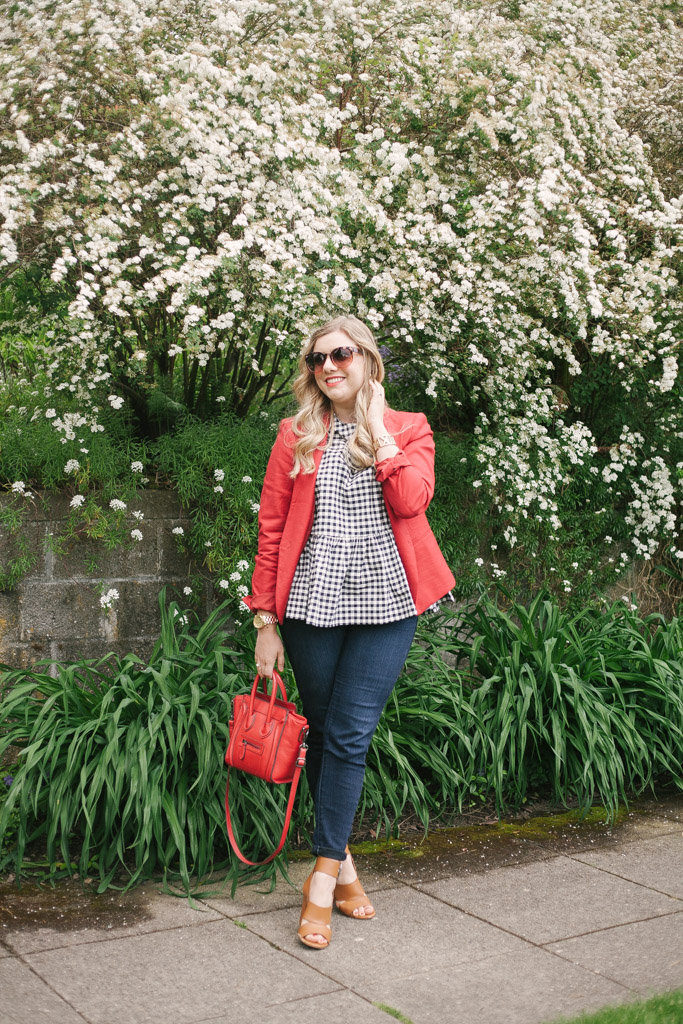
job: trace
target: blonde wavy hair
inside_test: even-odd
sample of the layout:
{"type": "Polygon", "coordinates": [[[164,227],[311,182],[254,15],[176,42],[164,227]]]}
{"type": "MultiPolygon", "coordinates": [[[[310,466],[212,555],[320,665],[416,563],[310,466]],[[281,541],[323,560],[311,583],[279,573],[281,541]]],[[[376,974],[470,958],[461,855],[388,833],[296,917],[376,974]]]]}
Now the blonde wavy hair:
{"type": "MultiPolygon", "coordinates": [[[[332,402],[319,388],[314,374],[309,371],[305,363],[305,356],[313,351],[317,341],[324,336],[336,331],[342,331],[364,353],[364,385],[368,384],[371,379],[381,382],[384,378],[384,368],[381,356],[372,332],[362,321],[354,316],[339,316],[327,322],[313,331],[300,356],[299,365],[299,375],[293,383],[293,389],[299,408],[292,421],[292,429],[297,439],[294,448],[294,461],[290,477],[296,477],[300,471],[305,474],[313,472],[315,468],[313,452],[333,435],[332,402]]],[[[371,395],[367,386],[362,386],[358,391],[355,404],[356,428],[348,441],[348,451],[351,464],[358,470],[374,465],[375,457],[367,416],[368,407],[371,395]]]]}

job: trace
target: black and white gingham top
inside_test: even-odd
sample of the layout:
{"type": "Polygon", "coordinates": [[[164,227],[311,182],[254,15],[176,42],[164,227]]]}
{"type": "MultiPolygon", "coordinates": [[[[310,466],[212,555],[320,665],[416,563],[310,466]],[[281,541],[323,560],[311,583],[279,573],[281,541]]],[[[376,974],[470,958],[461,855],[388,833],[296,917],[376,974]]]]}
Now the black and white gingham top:
{"type": "MultiPolygon", "coordinates": [[[[325,627],[355,624],[380,624],[416,615],[416,609],[395,540],[379,483],[373,466],[357,471],[348,462],[347,443],[355,428],[355,423],[343,423],[334,415],[332,435],[322,456],[315,484],[315,505],[313,526],[296,568],[287,603],[285,617],[303,620],[312,625],[325,627]]],[[[437,601],[428,611],[439,609],[437,601]]]]}

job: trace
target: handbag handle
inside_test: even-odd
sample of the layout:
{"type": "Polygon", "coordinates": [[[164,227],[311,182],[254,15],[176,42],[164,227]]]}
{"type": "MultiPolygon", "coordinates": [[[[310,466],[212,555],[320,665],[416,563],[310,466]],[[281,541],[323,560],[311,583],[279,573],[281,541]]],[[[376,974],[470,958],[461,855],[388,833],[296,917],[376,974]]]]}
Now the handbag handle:
{"type": "Polygon", "coordinates": [[[232,827],[229,803],[229,790],[230,768],[228,770],[228,776],[226,784],[225,802],[226,822],[230,844],[235,853],[244,864],[251,866],[264,865],[273,860],[281,851],[284,846],[290,822],[301,771],[304,766],[307,747],[305,737],[300,746],[298,755],[295,764],[295,768],[291,784],[282,833],[277,848],[264,860],[255,863],[244,856],[238,846],[232,827]]]}
{"type": "MultiPolygon", "coordinates": [[[[266,717],[266,726],[270,721],[274,704],[278,690],[280,690],[284,701],[287,701],[287,695],[284,683],[276,669],[273,669],[273,684],[268,711],[266,717]]],[[[268,696],[267,677],[262,677],[257,673],[254,680],[251,692],[249,707],[249,713],[250,719],[253,715],[254,702],[259,683],[261,683],[261,688],[265,696],[268,696]]]]}

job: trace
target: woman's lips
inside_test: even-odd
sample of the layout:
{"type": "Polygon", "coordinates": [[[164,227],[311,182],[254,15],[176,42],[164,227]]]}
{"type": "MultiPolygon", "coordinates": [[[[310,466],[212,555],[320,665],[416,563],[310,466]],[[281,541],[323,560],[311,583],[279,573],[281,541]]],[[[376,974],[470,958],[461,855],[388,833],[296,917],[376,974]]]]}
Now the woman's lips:
{"type": "Polygon", "coordinates": [[[332,377],[325,380],[325,384],[329,387],[333,387],[339,384],[344,382],[345,378],[341,377],[332,377]]]}

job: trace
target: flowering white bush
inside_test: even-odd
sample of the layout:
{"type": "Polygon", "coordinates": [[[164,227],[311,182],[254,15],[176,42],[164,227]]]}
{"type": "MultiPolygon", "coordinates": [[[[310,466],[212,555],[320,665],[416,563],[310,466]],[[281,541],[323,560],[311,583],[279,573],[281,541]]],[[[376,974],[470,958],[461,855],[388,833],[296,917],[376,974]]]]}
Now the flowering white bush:
{"type": "Polygon", "coordinates": [[[68,307],[67,319],[35,306],[46,336],[45,359],[54,385],[44,414],[67,442],[123,407],[210,411],[224,398],[240,413],[282,395],[307,329],[333,313],[352,310],[371,324],[413,396],[420,387],[426,407],[475,435],[482,489],[508,522],[505,537],[512,547],[524,520],[538,520],[553,538],[562,527],[556,495],[579,478],[599,473],[610,501],[624,506],[637,553],[652,552],[663,535],[677,543],[675,509],[680,493],[673,450],[682,438],[677,326],[683,308],[676,288],[681,208],[673,171],[682,133],[676,72],[681,35],[664,0],[457,0],[282,0],[198,0],[189,19],[180,0],[3,1],[2,112],[5,127],[0,260],[9,276],[27,267],[40,267],[68,307]],[[55,395],[71,395],[79,408],[57,417],[55,395]],[[660,171],[654,161],[660,140],[666,143],[660,171]],[[604,418],[606,394],[617,410],[604,418]]]}

